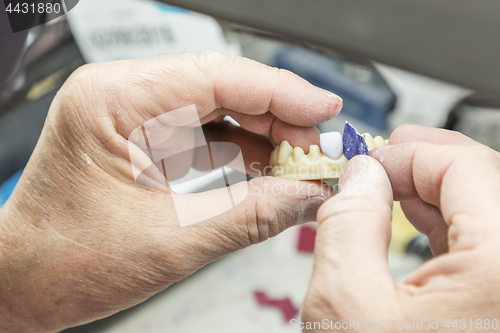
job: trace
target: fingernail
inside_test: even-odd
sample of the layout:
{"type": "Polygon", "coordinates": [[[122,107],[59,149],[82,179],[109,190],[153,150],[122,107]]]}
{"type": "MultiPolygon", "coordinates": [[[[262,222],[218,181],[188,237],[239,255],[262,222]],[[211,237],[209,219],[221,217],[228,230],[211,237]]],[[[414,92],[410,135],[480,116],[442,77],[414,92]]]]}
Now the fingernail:
{"type": "Polygon", "coordinates": [[[326,201],[324,197],[318,196],[314,196],[316,197],[311,197],[303,200],[299,206],[299,217],[298,222],[300,223],[307,222],[316,221],[317,212],[320,206],[326,201]]]}

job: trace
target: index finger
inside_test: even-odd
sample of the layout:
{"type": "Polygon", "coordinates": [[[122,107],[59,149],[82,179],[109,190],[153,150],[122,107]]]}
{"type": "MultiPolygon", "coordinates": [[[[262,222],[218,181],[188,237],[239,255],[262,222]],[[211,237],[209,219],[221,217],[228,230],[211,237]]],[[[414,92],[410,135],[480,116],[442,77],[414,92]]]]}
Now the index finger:
{"type": "Polygon", "coordinates": [[[416,141],[419,142],[425,142],[437,144],[459,144],[464,145],[479,144],[479,143],[459,132],[450,130],[442,129],[410,124],[406,124],[398,127],[391,135],[389,140],[390,144],[397,144],[416,141]]]}
{"type": "Polygon", "coordinates": [[[449,234],[450,250],[459,247],[469,248],[479,244],[492,234],[492,230],[500,231],[496,221],[500,213],[500,156],[492,150],[482,145],[441,145],[418,142],[383,147],[374,151],[372,156],[381,162],[388,174],[392,184],[396,200],[410,200],[420,198],[424,201],[440,208],[445,222],[450,227],[449,234]]]}
{"type": "MultiPolygon", "coordinates": [[[[435,144],[458,145],[474,145],[483,146],[459,132],[416,125],[401,125],[391,135],[388,144],[395,147],[389,148],[377,148],[370,152],[371,156],[379,160],[382,164],[390,169],[397,168],[396,164],[407,165],[412,165],[413,161],[413,154],[410,153],[411,145],[400,145],[413,142],[423,142],[435,144]],[[381,161],[384,160],[385,164],[381,161]]],[[[393,188],[395,200],[411,200],[420,199],[413,182],[413,168],[408,167],[398,170],[392,170],[395,172],[388,172],[393,188]]]]}
{"type": "MultiPolygon", "coordinates": [[[[87,98],[91,95],[92,106],[78,101],[72,101],[78,111],[97,112],[101,120],[111,115],[111,122],[117,133],[126,138],[133,130],[147,121],[168,112],[195,104],[200,119],[205,118],[216,110],[227,109],[243,114],[256,116],[263,115],[269,111],[276,118],[288,124],[302,128],[309,134],[312,126],[325,122],[339,113],[343,102],[338,96],[314,86],[298,76],[290,72],[270,67],[251,60],[216,52],[210,52],[200,55],[188,55],[168,56],[146,60],[133,60],[93,65],[85,70],[80,70],[69,81],[78,84],[66,85],[68,96],[81,96],[82,92],[87,98]]],[[[110,140],[109,133],[104,141],[110,140]]]]}
{"type": "Polygon", "coordinates": [[[305,127],[317,125],[330,119],[339,113],[342,106],[342,101],[340,97],[332,93],[314,86],[297,75],[286,70],[270,67],[245,58],[231,56],[219,53],[210,53],[205,56],[204,62],[214,87],[214,102],[217,106],[236,111],[240,113],[251,115],[260,115],[269,111],[279,119],[293,125],[305,127]]]}
{"type": "Polygon", "coordinates": [[[263,135],[269,135],[273,143],[278,144],[284,140],[288,140],[292,146],[302,147],[307,153],[311,144],[319,144],[319,132],[314,126],[331,119],[339,113],[342,107],[342,99],[331,92],[318,88],[291,72],[277,68],[273,68],[245,58],[234,57],[217,53],[208,55],[205,61],[205,65],[214,85],[214,93],[215,104],[238,121],[242,127],[252,132],[263,135]],[[213,61],[219,62],[215,67],[213,61]]]}

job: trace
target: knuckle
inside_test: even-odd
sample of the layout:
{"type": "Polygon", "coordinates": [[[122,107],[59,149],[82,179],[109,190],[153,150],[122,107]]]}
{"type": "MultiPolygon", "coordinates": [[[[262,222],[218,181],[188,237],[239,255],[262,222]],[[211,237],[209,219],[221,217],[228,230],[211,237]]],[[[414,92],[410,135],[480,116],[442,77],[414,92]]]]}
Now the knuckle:
{"type": "Polygon", "coordinates": [[[393,143],[391,142],[399,143],[407,134],[408,133],[415,129],[418,126],[411,124],[404,124],[399,126],[394,130],[390,136],[389,141],[389,142],[393,143]]]}
{"type": "Polygon", "coordinates": [[[230,57],[232,57],[230,55],[221,51],[213,50],[203,52],[200,56],[201,58],[206,60],[208,62],[213,62],[217,63],[218,62],[222,62],[226,60],[230,57]]]}
{"type": "Polygon", "coordinates": [[[471,165],[481,165],[485,166],[493,164],[496,165],[500,165],[500,157],[499,153],[492,149],[486,146],[482,145],[465,145],[463,146],[458,146],[456,152],[454,163],[461,168],[465,168],[471,165]]]}
{"type": "Polygon", "coordinates": [[[65,108],[72,107],[81,107],[85,106],[81,103],[78,103],[79,100],[86,99],[87,95],[92,92],[92,85],[94,80],[95,72],[97,68],[97,64],[86,64],[78,68],[72,73],[63,86],[61,90],[59,95],[60,99],[60,105],[65,108]]]}
{"type": "Polygon", "coordinates": [[[296,77],[298,77],[298,75],[294,73],[289,70],[281,68],[271,67],[275,72],[278,79],[281,78],[288,79],[296,77]]]}
{"type": "Polygon", "coordinates": [[[71,85],[78,84],[80,84],[89,80],[91,80],[99,65],[97,64],[86,64],[79,67],[72,73],[68,79],[67,83],[71,85]]]}
{"type": "Polygon", "coordinates": [[[246,215],[246,227],[249,239],[252,244],[255,244],[266,240],[271,237],[275,236],[281,232],[286,228],[284,222],[280,217],[280,215],[269,199],[268,193],[261,193],[260,189],[261,189],[267,185],[265,179],[260,178],[252,181],[251,184],[252,184],[251,188],[260,190],[249,195],[250,203],[246,215]],[[256,186],[258,182],[260,186],[256,186]]]}
{"type": "Polygon", "coordinates": [[[91,137],[92,123],[88,121],[95,114],[96,110],[91,107],[97,104],[94,85],[98,80],[95,79],[98,74],[97,72],[99,67],[97,64],[89,64],[77,68],[70,76],[59,91],[50,108],[48,116],[48,125],[47,129],[53,133],[57,133],[53,138],[65,146],[67,151],[76,151],[81,148],[81,144],[91,137]]]}
{"type": "Polygon", "coordinates": [[[266,200],[265,196],[258,196],[254,198],[255,202],[254,207],[255,212],[247,222],[248,229],[256,233],[251,239],[257,240],[257,242],[262,242],[273,236],[271,233],[273,226],[278,224],[278,220],[277,215],[273,208],[269,204],[268,200],[266,200]]]}
{"type": "Polygon", "coordinates": [[[206,73],[210,73],[224,66],[226,66],[230,63],[234,62],[237,57],[230,55],[220,51],[210,50],[212,51],[207,51],[198,56],[199,67],[202,72],[206,73]]]}
{"type": "Polygon", "coordinates": [[[91,64],[85,64],[77,68],[72,74],[72,76],[77,76],[86,75],[86,73],[90,72],[90,71],[98,66],[99,65],[95,64],[89,63],[91,64]]]}

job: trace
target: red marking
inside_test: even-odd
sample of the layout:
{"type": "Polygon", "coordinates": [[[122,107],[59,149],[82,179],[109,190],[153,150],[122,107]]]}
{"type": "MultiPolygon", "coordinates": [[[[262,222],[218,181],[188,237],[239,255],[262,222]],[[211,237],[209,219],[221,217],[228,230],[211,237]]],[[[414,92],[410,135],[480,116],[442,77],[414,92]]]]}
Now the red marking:
{"type": "Polygon", "coordinates": [[[301,225],[298,239],[297,248],[299,252],[309,253],[313,253],[314,252],[314,248],[316,235],[316,229],[312,227],[308,226],[302,226],[301,225]]]}
{"type": "Polygon", "coordinates": [[[270,299],[265,292],[261,291],[255,291],[254,294],[259,305],[262,306],[273,307],[277,309],[282,313],[285,323],[288,323],[298,315],[299,309],[295,307],[289,298],[279,299],[270,299]]]}

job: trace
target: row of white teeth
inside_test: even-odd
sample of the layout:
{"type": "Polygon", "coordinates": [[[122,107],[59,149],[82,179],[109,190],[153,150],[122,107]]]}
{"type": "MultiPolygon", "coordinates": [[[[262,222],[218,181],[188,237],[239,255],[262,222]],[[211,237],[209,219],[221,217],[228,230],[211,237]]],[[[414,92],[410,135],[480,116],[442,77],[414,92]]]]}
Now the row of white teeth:
{"type": "MultiPolygon", "coordinates": [[[[337,132],[322,133],[320,137],[321,148],[316,145],[311,145],[307,156],[301,147],[292,147],[286,140],[277,146],[271,155],[270,164],[272,168],[270,175],[284,178],[297,180],[316,179],[332,179],[339,178],[343,168],[347,164],[348,160],[342,153],[343,147],[341,134],[337,132]]],[[[387,145],[388,141],[379,136],[373,137],[368,133],[363,134],[369,151],[375,148],[387,145]]]]}

